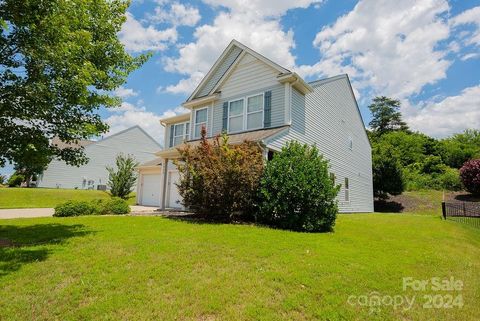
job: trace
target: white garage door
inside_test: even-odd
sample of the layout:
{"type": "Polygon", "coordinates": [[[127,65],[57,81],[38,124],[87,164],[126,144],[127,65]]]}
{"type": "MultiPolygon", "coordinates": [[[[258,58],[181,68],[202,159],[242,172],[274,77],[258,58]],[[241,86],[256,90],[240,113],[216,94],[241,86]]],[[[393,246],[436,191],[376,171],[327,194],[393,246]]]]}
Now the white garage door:
{"type": "Polygon", "coordinates": [[[150,206],[160,206],[160,200],[161,178],[160,174],[143,174],[143,180],[141,205],[150,206]]]}
{"type": "Polygon", "coordinates": [[[168,207],[173,208],[183,208],[182,203],[181,205],[182,198],[179,193],[176,184],[178,183],[179,179],[179,175],[178,171],[170,171],[169,174],[168,186],[169,190],[168,199],[168,207]]]}

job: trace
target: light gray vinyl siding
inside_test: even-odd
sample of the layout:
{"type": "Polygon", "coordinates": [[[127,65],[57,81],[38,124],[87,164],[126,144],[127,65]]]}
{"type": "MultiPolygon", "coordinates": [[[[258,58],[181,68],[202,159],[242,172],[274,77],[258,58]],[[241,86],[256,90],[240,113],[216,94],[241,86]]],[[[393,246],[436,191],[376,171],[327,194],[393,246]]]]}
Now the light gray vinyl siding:
{"type": "Polygon", "coordinates": [[[223,60],[218,66],[214,73],[213,73],[205,84],[196,95],[195,98],[202,97],[208,95],[211,90],[213,89],[220,79],[234,62],[238,57],[242,51],[242,49],[238,47],[234,46],[230,50],[229,52],[223,60]]]}
{"type": "Polygon", "coordinates": [[[364,126],[346,76],[339,76],[327,81],[311,83],[315,91],[302,98],[302,94],[292,88],[292,124],[288,132],[267,143],[269,147],[278,150],[288,141],[295,140],[310,144],[316,144],[323,155],[330,160],[331,170],[336,175],[336,183],[342,185],[338,198],[340,212],[373,212],[373,195],[371,153],[371,148],[365,132],[364,126]],[[350,202],[345,202],[345,195],[344,180],[345,176],[349,179],[350,191],[350,202]],[[353,150],[349,148],[349,137],[353,138],[353,150]]]}
{"type": "Polygon", "coordinates": [[[108,178],[108,174],[106,170],[106,166],[113,166],[117,155],[121,153],[133,155],[140,164],[155,158],[154,153],[161,150],[161,146],[137,126],[136,126],[84,147],[86,155],[90,161],[85,165],[78,167],[67,165],[64,161],[53,160],[48,167],[40,177],[39,182],[39,187],[60,188],[73,188],[84,189],[88,188],[88,181],[92,180],[94,183],[92,187],[97,190],[97,185],[102,185],[107,184],[108,178]]]}
{"type": "Polygon", "coordinates": [[[267,91],[272,91],[271,114],[271,127],[274,127],[284,125],[285,103],[285,89],[284,85],[280,84],[275,85],[270,87],[262,88],[259,83],[259,88],[254,90],[237,95],[232,97],[221,99],[215,102],[213,109],[213,127],[212,125],[213,135],[218,134],[222,132],[223,108],[223,102],[229,101],[247,97],[248,96],[263,93],[267,91]]]}

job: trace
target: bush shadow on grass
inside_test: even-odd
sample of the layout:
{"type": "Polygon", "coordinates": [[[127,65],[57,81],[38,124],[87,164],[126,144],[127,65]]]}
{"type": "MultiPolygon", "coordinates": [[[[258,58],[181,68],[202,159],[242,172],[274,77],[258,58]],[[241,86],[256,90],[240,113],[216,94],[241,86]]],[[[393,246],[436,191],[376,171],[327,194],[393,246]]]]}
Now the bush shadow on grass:
{"type": "Polygon", "coordinates": [[[92,233],[92,231],[87,231],[84,225],[80,224],[73,225],[53,224],[39,224],[27,226],[18,226],[12,225],[0,226],[0,278],[8,274],[16,271],[26,264],[45,260],[52,251],[44,246],[48,245],[62,244],[67,238],[82,236],[92,233]]]}
{"type": "Polygon", "coordinates": [[[375,200],[374,203],[374,211],[376,212],[391,213],[399,213],[403,211],[404,210],[404,206],[400,203],[395,201],[383,200],[375,200]]]}
{"type": "Polygon", "coordinates": [[[275,230],[283,231],[287,231],[297,233],[307,233],[311,234],[322,233],[330,233],[334,232],[334,228],[329,229],[320,231],[300,231],[293,229],[284,228],[255,221],[254,216],[248,216],[244,217],[240,216],[235,217],[232,219],[227,219],[223,216],[217,217],[208,217],[193,213],[173,214],[167,214],[169,213],[161,215],[164,217],[175,221],[179,221],[191,224],[204,225],[204,224],[211,225],[222,225],[226,224],[237,225],[246,225],[253,226],[275,230]]]}

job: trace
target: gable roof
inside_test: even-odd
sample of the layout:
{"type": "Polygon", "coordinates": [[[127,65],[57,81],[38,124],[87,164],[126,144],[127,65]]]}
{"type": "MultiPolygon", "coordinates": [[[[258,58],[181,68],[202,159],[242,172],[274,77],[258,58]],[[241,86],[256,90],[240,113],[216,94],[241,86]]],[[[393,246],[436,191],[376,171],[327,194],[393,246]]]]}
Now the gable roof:
{"type": "Polygon", "coordinates": [[[210,95],[217,86],[218,82],[220,82],[225,74],[236,65],[243,55],[247,53],[253,56],[279,72],[279,74],[286,74],[291,73],[291,71],[281,66],[255,51],[246,46],[234,39],[230,43],[225,49],[204,77],[199,84],[186,101],[186,103],[196,98],[204,97],[210,95]],[[211,79],[219,68],[221,71],[219,77],[209,84],[208,90],[203,90],[202,95],[198,95],[211,79]],[[228,61],[224,61],[228,58],[230,58],[228,61]],[[227,63],[222,65],[225,62],[227,63]]]}
{"type": "Polygon", "coordinates": [[[67,143],[62,141],[57,137],[52,138],[52,144],[55,145],[61,149],[68,148],[72,148],[85,147],[96,144],[105,142],[112,138],[123,134],[134,129],[140,130],[146,137],[152,141],[161,149],[162,147],[160,143],[159,143],[150,135],[142,128],[138,125],[136,125],[126,129],[109,136],[96,141],[92,140],[79,140],[75,143],[67,143]]]}
{"type": "Polygon", "coordinates": [[[71,148],[75,148],[84,147],[89,145],[95,143],[95,141],[89,140],[78,140],[77,142],[67,143],[61,140],[60,139],[58,136],[56,136],[52,139],[51,144],[59,148],[60,149],[71,148]]]}

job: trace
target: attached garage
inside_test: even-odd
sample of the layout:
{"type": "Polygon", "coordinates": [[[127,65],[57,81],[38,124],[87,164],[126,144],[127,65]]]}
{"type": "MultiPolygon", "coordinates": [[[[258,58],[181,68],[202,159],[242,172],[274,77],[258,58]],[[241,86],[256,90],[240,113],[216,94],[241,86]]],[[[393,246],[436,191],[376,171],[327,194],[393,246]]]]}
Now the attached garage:
{"type": "Polygon", "coordinates": [[[181,203],[182,199],[178,190],[177,185],[180,177],[178,171],[172,162],[169,162],[166,173],[165,193],[162,192],[164,182],[162,169],[163,163],[162,159],[155,159],[139,166],[138,169],[139,174],[137,188],[137,204],[147,206],[162,207],[162,195],[165,194],[165,208],[178,209],[184,209],[181,203]]]}
{"type": "Polygon", "coordinates": [[[138,174],[137,189],[137,204],[145,206],[161,207],[161,198],[162,176],[161,168],[162,168],[160,159],[156,159],[140,165],[138,168],[139,176],[138,174]]]}
{"type": "Polygon", "coordinates": [[[148,206],[160,206],[161,177],[160,173],[146,173],[141,175],[141,184],[142,186],[141,205],[148,206]]]}

